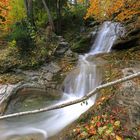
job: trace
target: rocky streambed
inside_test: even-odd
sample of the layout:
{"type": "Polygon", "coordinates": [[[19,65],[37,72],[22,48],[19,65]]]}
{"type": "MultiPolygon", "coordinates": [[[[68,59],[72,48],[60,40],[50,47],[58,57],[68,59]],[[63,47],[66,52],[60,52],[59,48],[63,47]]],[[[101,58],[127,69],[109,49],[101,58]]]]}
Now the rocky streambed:
{"type": "MultiPolygon", "coordinates": [[[[55,56],[61,56],[60,58],[54,59],[50,62],[45,64],[36,70],[31,70],[13,69],[8,72],[0,74],[0,111],[1,115],[42,108],[54,103],[61,98],[63,89],[62,84],[64,79],[70,70],[74,68],[77,59],[77,55],[76,55],[69,50],[67,46],[68,44],[62,39],[59,47],[55,51],[55,56]]],[[[102,90],[99,94],[98,99],[95,105],[86,113],[80,117],[80,119],[65,129],[56,136],[49,139],[58,140],[66,140],[70,139],[75,140],[80,139],[78,140],[85,139],[102,138],[102,134],[98,131],[97,124],[95,124],[95,131],[90,131],[90,127],[97,116],[107,115],[106,120],[112,115],[114,115],[113,121],[119,121],[119,128],[121,127],[121,129],[109,128],[107,127],[111,131],[108,136],[113,133],[113,138],[116,138],[116,135],[122,138],[128,138],[139,139],[139,128],[140,122],[139,117],[139,92],[140,87],[139,78],[107,89],[102,90]],[[114,109],[119,115],[118,115],[110,111],[114,109]],[[130,129],[125,130],[124,125],[125,123],[126,127],[130,129]],[[119,108],[120,112],[116,109],[119,108]],[[108,112],[110,114],[104,114],[108,112]],[[134,127],[136,129],[133,131],[134,127]],[[124,108],[124,110],[121,109],[124,108]]],[[[136,42],[135,47],[126,51],[113,52],[108,54],[100,54],[90,59],[96,63],[96,61],[100,62],[99,65],[102,70],[103,75],[103,79],[102,83],[108,82],[136,72],[140,70],[140,59],[139,44],[138,37],[136,37],[136,42]]],[[[34,139],[43,139],[41,134],[32,134],[28,136],[16,136],[17,140],[23,139],[27,140],[34,139]]],[[[114,46],[115,50],[121,44],[126,45],[126,48],[129,48],[129,41],[124,42],[119,40],[114,46]]],[[[131,37],[139,34],[139,31],[133,34],[129,34],[131,37]]],[[[104,123],[99,127],[103,127],[109,125],[104,123]]],[[[101,132],[105,133],[107,129],[106,129],[101,132]]],[[[8,139],[11,140],[12,138],[8,139]]]]}
{"type": "MultiPolygon", "coordinates": [[[[19,82],[15,84],[1,84],[1,114],[7,114],[30,110],[37,109],[50,105],[55,102],[61,97],[62,89],[62,82],[68,73],[74,66],[76,62],[76,58],[68,57],[64,57],[57,61],[51,62],[48,64],[46,64],[39,69],[35,71],[29,71],[16,70],[17,75],[22,77],[23,79],[19,82]]],[[[83,115],[74,123],[66,128],[55,137],[49,138],[55,140],[63,139],[61,140],[72,139],[91,139],[99,136],[97,129],[97,135],[91,133],[84,129],[85,125],[92,125],[91,121],[94,117],[103,115],[108,112],[107,116],[113,115],[115,116],[114,120],[121,122],[121,128],[125,123],[128,130],[119,129],[119,134],[115,129],[110,133],[114,133],[122,137],[131,137],[134,139],[139,137],[139,129],[138,129],[140,122],[139,117],[139,103],[140,79],[138,78],[133,80],[132,80],[116,86],[102,90],[98,95],[98,99],[93,107],[83,115]],[[108,111],[118,108],[122,111],[120,111],[118,116],[108,111]],[[122,113],[124,110],[120,109],[124,108],[126,114],[122,113]],[[122,135],[123,132],[126,135],[122,135]],[[138,128],[137,129],[133,130],[134,128],[138,128]]],[[[102,84],[111,81],[115,80],[122,77],[136,72],[140,70],[140,53],[135,47],[126,51],[114,52],[107,54],[100,54],[92,58],[94,62],[98,61],[101,69],[106,69],[103,73],[103,79],[102,84]]],[[[36,139],[43,137],[39,134],[34,134],[36,135],[31,135],[17,138],[17,140],[20,139],[30,140],[31,138],[36,139]]]]}
{"type": "Polygon", "coordinates": [[[9,73],[0,74],[1,83],[0,86],[0,113],[3,114],[7,114],[30,110],[37,109],[47,106],[53,103],[59,99],[62,95],[62,83],[64,79],[68,72],[72,69],[76,62],[77,58],[74,53],[70,52],[70,50],[68,50],[63,57],[57,58],[50,62],[45,64],[38,69],[36,70],[31,70],[13,69],[13,71],[9,73]]]}
{"type": "MultiPolygon", "coordinates": [[[[98,93],[98,97],[94,106],[92,107],[76,121],[55,137],[52,138],[52,140],[81,140],[85,139],[89,140],[98,139],[121,139],[136,140],[140,139],[140,128],[139,130],[140,122],[140,109],[139,111],[140,105],[140,77],[128,81],[118,85],[103,89],[98,93]]],[[[96,56],[95,60],[102,60],[102,68],[106,70],[103,72],[103,79],[102,84],[112,81],[116,80],[122,77],[127,76],[140,71],[140,52],[135,47],[126,51],[122,51],[96,56]]]]}

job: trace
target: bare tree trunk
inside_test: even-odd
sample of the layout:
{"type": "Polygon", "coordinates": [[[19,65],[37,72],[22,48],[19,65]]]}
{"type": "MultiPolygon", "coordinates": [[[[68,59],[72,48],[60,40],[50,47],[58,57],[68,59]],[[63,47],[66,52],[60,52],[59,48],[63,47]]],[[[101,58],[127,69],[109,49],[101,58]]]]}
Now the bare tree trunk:
{"type": "Polygon", "coordinates": [[[74,5],[77,6],[77,0],[74,0],[74,5]]]}
{"type": "Polygon", "coordinates": [[[123,78],[107,83],[99,86],[94,89],[93,90],[83,97],[79,99],[76,99],[76,100],[65,103],[59,105],[49,106],[51,107],[42,108],[38,110],[29,111],[16,113],[3,116],[0,117],[0,120],[7,119],[5,118],[10,118],[20,116],[26,115],[39,113],[48,111],[57,109],[64,108],[64,107],[79,103],[86,101],[88,99],[94,95],[100,90],[105,88],[110,87],[117,84],[124,82],[129,80],[140,76],[140,72],[138,72],[136,73],[123,78]]]}
{"type": "Polygon", "coordinates": [[[27,16],[28,14],[28,1],[26,0],[24,0],[24,3],[27,16]]]}
{"type": "Polygon", "coordinates": [[[33,22],[34,24],[33,15],[33,0],[28,0],[28,16],[30,19],[32,24],[33,22]]]}
{"type": "Polygon", "coordinates": [[[42,0],[42,2],[48,15],[48,17],[50,25],[51,26],[53,31],[55,31],[55,29],[53,21],[48,7],[45,1],[46,0],[42,0]]]}
{"type": "Polygon", "coordinates": [[[31,23],[31,24],[35,26],[33,14],[33,0],[24,0],[24,3],[27,16],[31,23]]]}
{"type": "Polygon", "coordinates": [[[57,0],[56,6],[57,20],[57,33],[60,34],[61,32],[61,11],[62,5],[61,0],[57,0]]]}
{"type": "Polygon", "coordinates": [[[85,0],[85,6],[88,7],[89,0],[85,0]]]}

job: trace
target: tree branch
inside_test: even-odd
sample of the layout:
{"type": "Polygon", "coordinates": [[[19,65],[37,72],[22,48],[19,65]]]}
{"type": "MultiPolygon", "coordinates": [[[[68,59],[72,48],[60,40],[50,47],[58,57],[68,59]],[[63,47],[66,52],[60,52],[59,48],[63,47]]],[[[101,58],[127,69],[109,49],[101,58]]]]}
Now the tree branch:
{"type": "Polygon", "coordinates": [[[51,26],[53,31],[55,31],[55,29],[52,17],[49,9],[45,1],[46,0],[42,0],[42,2],[46,11],[48,15],[49,22],[51,26]]]}
{"type": "Polygon", "coordinates": [[[79,99],[65,103],[57,105],[55,105],[48,107],[42,108],[38,110],[29,111],[16,113],[2,116],[1,115],[0,120],[9,118],[21,116],[26,115],[39,113],[48,111],[57,109],[64,108],[64,107],[79,103],[84,101],[88,99],[92,96],[96,94],[97,92],[98,91],[105,88],[121,83],[129,80],[140,76],[140,72],[138,72],[136,73],[131,75],[117,80],[101,85],[97,87],[93,90],[83,97],[79,99]]]}

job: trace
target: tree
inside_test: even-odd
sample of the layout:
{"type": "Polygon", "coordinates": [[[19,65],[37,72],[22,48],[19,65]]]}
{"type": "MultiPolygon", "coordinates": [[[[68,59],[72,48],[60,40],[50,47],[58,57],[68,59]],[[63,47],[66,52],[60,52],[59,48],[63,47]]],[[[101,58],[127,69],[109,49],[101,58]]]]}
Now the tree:
{"type": "Polygon", "coordinates": [[[77,0],[74,0],[74,4],[77,5],[77,0]]]}
{"type": "Polygon", "coordinates": [[[139,10],[140,5],[140,1],[134,0],[101,0],[103,1],[95,0],[90,0],[90,5],[88,9],[87,10],[87,15],[86,13],[85,19],[91,17],[95,18],[95,19],[100,21],[109,20],[119,21],[121,22],[132,19],[134,17],[139,14],[140,14],[140,8],[139,10]]]}
{"type": "Polygon", "coordinates": [[[46,1],[44,0],[42,0],[44,6],[48,16],[49,25],[50,24],[54,32],[55,31],[59,34],[60,32],[61,34],[61,24],[62,20],[61,22],[62,18],[63,7],[67,2],[67,0],[48,0],[46,4],[46,1]],[[56,23],[55,21],[56,25],[56,30],[54,27],[53,19],[55,19],[56,23]],[[54,15],[52,19],[52,14],[54,15]]]}
{"type": "Polygon", "coordinates": [[[32,25],[34,25],[35,26],[33,14],[33,0],[24,0],[25,7],[27,16],[32,25]]]}
{"type": "Polygon", "coordinates": [[[26,14],[25,16],[24,0],[1,0],[0,3],[0,27],[2,30],[9,31],[10,27],[13,23],[18,22],[24,18],[25,18],[26,14]]]}
{"type": "Polygon", "coordinates": [[[46,0],[42,0],[42,2],[48,15],[48,17],[50,25],[51,26],[53,31],[55,30],[53,21],[52,17],[50,13],[50,11],[45,1],[46,0]]]}
{"type": "Polygon", "coordinates": [[[61,33],[61,7],[62,3],[61,0],[55,0],[58,1],[56,3],[56,7],[57,21],[57,33],[61,33]]]}
{"type": "Polygon", "coordinates": [[[78,0],[77,4],[78,3],[80,3],[86,6],[87,7],[89,3],[89,0],[78,0]]]}
{"type": "Polygon", "coordinates": [[[3,29],[3,26],[7,24],[9,21],[7,17],[9,13],[10,8],[11,10],[10,4],[10,0],[1,0],[0,3],[0,24],[3,29]]]}

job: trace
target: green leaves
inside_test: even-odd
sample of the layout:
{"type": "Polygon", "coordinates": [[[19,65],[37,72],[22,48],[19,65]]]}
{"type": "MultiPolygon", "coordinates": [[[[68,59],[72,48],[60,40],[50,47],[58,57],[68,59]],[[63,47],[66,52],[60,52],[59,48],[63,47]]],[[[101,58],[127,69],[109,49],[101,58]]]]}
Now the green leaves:
{"type": "Polygon", "coordinates": [[[8,43],[8,46],[12,48],[16,47],[16,40],[12,40],[12,41],[8,43]]]}

